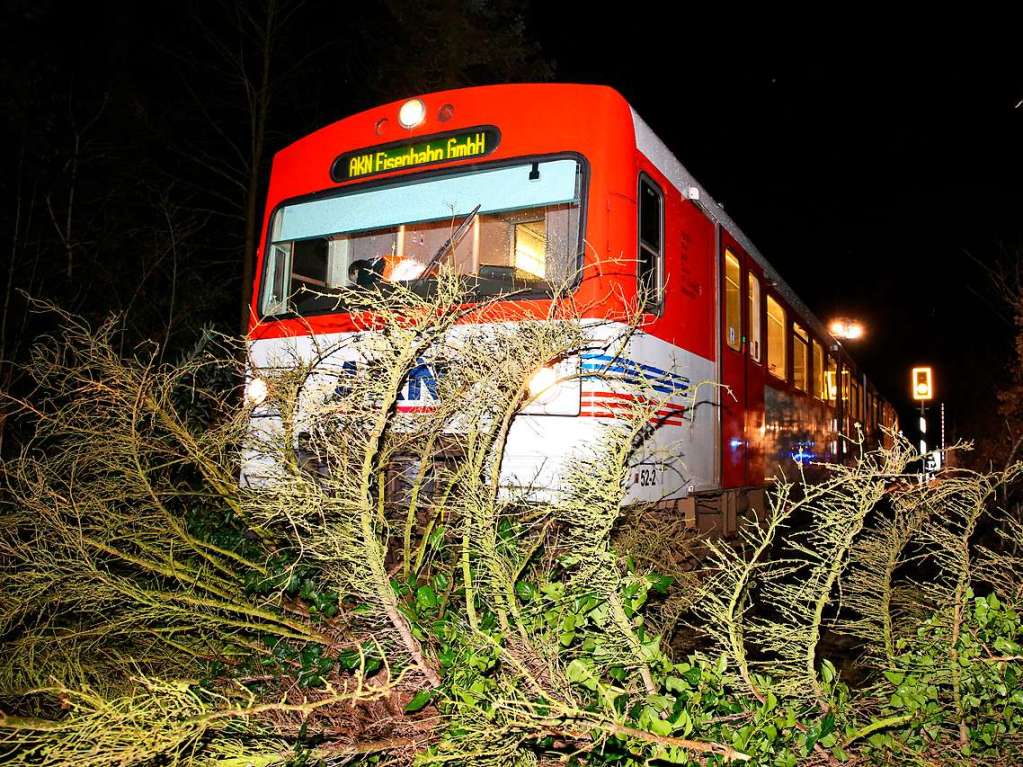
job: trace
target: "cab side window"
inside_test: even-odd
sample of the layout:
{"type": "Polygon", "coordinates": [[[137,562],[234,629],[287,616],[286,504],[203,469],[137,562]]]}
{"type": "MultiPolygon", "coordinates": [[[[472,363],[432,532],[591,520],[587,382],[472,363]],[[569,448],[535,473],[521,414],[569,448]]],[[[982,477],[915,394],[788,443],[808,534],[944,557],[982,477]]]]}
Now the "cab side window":
{"type": "Polygon", "coordinates": [[[638,226],[639,235],[638,252],[638,287],[647,304],[648,311],[656,311],[661,307],[663,295],[663,196],[660,189],[647,177],[642,176],[639,183],[638,226]]]}

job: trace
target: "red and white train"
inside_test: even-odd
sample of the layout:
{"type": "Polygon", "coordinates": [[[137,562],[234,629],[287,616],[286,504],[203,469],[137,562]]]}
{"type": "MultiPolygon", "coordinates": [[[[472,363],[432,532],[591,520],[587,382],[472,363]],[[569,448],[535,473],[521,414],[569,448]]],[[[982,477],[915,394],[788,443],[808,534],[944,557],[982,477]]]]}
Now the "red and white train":
{"type": "MultiPolygon", "coordinates": [[[[653,298],[643,329],[615,354],[584,353],[578,362],[583,374],[564,382],[554,398],[516,418],[502,470],[509,480],[555,481],[564,456],[591,437],[622,395],[612,381],[652,380],[666,396],[658,439],[671,456],[635,469],[629,499],[673,502],[691,513],[712,509],[714,523],[731,528],[736,510],[762,502],[762,489],[779,469],[791,473],[798,463],[844,461],[855,448],[845,437],[862,432],[868,445],[882,440],[881,427],[895,427],[895,413],[844,350],[753,245],[619,93],[607,87],[558,83],[478,87],[435,93],[370,109],[325,127],[281,150],[274,158],[253,293],[249,351],[255,368],[278,363],[287,354],[309,354],[311,331],[320,343],[353,333],[351,318],[311,291],[383,280],[414,280],[424,273],[451,234],[452,222],[466,222],[450,260],[460,272],[476,276],[481,293],[516,291],[515,300],[543,317],[550,302],[549,286],[577,274],[575,301],[593,319],[624,315],[642,288],[653,298]],[[684,414],[682,402],[696,384],[707,381],[722,383],[734,396],[712,386],[702,406],[684,414]]],[[[419,379],[408,381],[403,408],[428,407],[433,391],[419,379]]]]}

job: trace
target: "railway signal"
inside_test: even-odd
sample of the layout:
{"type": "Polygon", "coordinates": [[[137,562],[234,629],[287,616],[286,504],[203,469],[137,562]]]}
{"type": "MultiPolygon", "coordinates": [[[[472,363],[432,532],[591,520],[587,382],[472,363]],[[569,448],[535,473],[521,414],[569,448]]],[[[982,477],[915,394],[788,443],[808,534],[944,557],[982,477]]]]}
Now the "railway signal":
{"type": "Polygon", "coordinates": [[[933,399],[932,367],[913,367],[912,372],[911,383],[913,399],[922,403],[933,399]]]}
{"type": "Polygon", "coordinates": [[[921,481],[925,479],[927,475],[937,470],[940,466],[940,456],[928,455],[926,436],[927,431],[926,404],[934,398],[933,372],[931,366],[920,366],[912,368],[911,375],[911,395],[914,400],[920,402],[920,453],[924,458],[922,468],[921,481]]]}

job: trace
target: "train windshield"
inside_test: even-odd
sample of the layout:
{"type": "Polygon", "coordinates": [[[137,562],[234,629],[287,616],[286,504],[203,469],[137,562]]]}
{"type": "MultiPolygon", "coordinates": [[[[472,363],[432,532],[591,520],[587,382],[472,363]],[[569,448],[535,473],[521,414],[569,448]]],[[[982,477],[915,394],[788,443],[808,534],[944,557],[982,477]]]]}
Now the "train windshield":
{"type": "Polygon", "coordinates": [[[575,159],[555,159],[472,171],[412,181],[288,205],[278,210],[272,222],[260,304],[264,317],[287,313],[310,314],[339,310],[337,292],[343,288],[364,288],[395,283],[427,287],[442,264],[452,265],[478,295],[548,293],[574,279],[580,262],[582,170],[575,159]]]}

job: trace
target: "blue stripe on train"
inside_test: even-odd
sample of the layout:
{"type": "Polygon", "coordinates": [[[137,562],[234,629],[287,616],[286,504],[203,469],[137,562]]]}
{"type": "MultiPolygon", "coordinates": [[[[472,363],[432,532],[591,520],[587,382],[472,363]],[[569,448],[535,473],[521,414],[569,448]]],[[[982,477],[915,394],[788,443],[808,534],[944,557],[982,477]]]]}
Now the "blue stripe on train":
{"type": "MultiPolygon", "coordinates": [[[[581,358],[581,367],[583,371],[610,373],[630,384],[647,385],[656,391],[669,394],[682,393],[688,390],[690,384],[689,379],[684,376],[649,365],[638,363],[630,359],[596,354],[583,354],[581,358]],[[649,371],[649,376],[645,375],[649,371]]],[[[604,376],[583,376],[583,380],[601,380],[604,376]]]]}
{"type": "MultiPolygon", "coordinates": [[[[658,392],[669,394],[674,394],[684,392],[687,387],[682,387],[664,386],[653,384],[648,380],[634,377],[621,375],[622,376],[615,376],[615,380],[620,380],[630,384],[646,386],[658,392]]],[[[582,381],[607,381],[609,377],[606,375],[585,375],[580,377],[582,381]]],[[[600,368],[603,371],[608,368],[600,368]]]]}
{"type": "Polygon", "coordinates": [[[677,379],[688,386],[689,379],[679,374],[642,363],[638,363],[633,360],[626,358],[600,354],[583,354],[580,359],[584,361],[590,360],[594,360],[606,363],[613,363],[611,367],[633,368],[631,372],[635,373],[647,371],[660,377],[677,379]]]}

